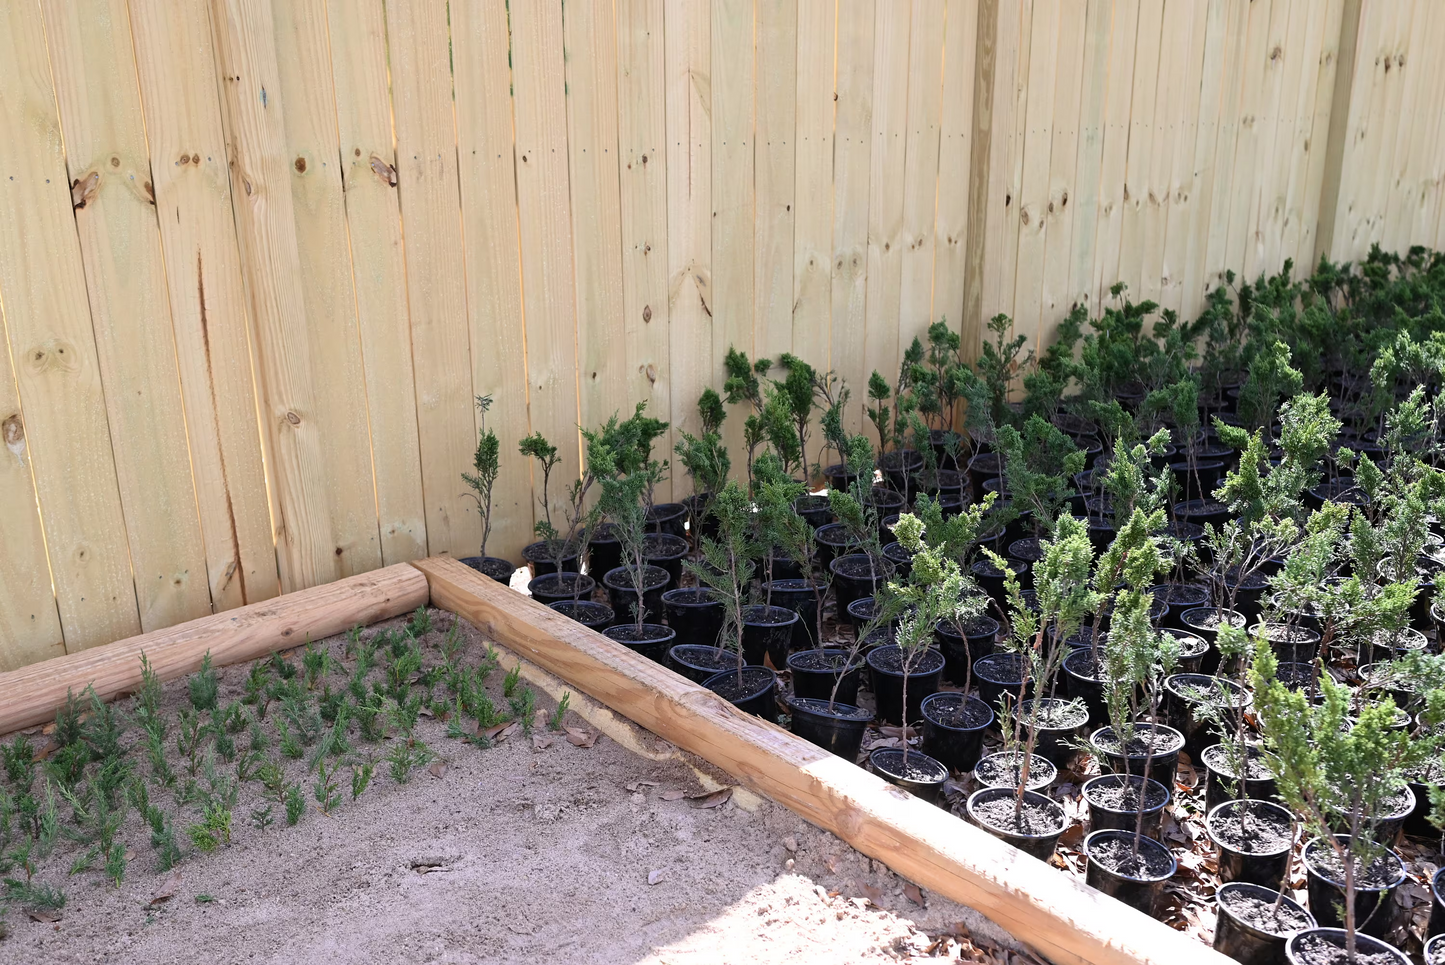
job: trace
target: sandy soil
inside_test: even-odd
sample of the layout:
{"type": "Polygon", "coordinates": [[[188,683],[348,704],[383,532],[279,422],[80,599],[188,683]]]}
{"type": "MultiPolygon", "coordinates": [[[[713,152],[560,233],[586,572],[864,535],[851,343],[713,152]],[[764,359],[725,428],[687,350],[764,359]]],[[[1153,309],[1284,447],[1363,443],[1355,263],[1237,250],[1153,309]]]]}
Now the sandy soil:
{"type": "MultiPolygon", "coordinates": [[[[61,846],[38,875],[65,888],[69,900],[58,922],[34,921],[13,907],[5,919],[11,934],[0,942],[0,962],[358,962],[538,963],[873,962],[966,959],[1020,965],[1037,960],[1009,950],[1006,938],[973,911],[928,895],[782,808],[741,792],[715,807],[688,798],[714,789],[720,776],[642,731],[608,730],[647,755],[632,752],[572,712],[566,724],[597,742],[586,748],[540,726],[531,738],[517,730],[486,751],[446,738],[444,724],[423,718],[416,731],[447,765],[397,785],[380,765],[370,790],[326,816],[312,808],[295,827],[253,828],[245,818],[264,792],[252,782],[243,786],[232,844],[209,856],[191,852],[174,873],[158,874],[143,823],[133,813],[121,835],[135,856],[119,889],[94,869],[69,876],[75,846],[61,846]]],[[[222,671],[222,702],[239,697],[247,667],[222,671]]],[[[167,706],[184,704],[184,683],[167,686],[167,706]]],[[[470,656],[479,658],[485,643],[466,625],[470,656]]],[[[539,690],[538,708],[549,714],[554,704],[539,690]]],[[[305,762],[291,762],[293,780],[304,776],[305,762]]],[[[436,613],[438,630],[448,627],[451,616],[436,613]]],[[[500,695],[501,671],[490,681],[500,695]]]]}

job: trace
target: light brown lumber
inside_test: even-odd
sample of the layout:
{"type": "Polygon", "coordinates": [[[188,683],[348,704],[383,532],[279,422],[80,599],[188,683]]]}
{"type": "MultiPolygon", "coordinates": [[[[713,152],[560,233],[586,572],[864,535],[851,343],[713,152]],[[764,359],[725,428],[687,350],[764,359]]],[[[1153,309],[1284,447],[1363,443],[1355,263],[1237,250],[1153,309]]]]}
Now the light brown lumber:
{"type": "Polygon", "coordinates": [[[272,599],[31,665],[0,675],[0,736],[51,720],[71,690],[78,695],[91,685],[102,701],[135,691],[141,684],[141,654],[163,682],[197,671],[207,652],[217,667],[253,660],[280,649],[292,647],[412,611],[428,602],[427,581],[409,564],[397,564],[272,599]]]}
{"type": "Polygon", "coordinates": [[[1110,965],[1222,965],[1226,960],[1208,947],[1097,892],[936,807],[904,793],[863,770],[759,718],[744,714],[710,691],[450,559],[432,558],[414,563],[429,579],[432,604],[463,616],[502,645],[667,740],[727,770],[748,787],[784,805],[925,888],[975,908],[1059,965],[1085,962],[1110,965]]]}

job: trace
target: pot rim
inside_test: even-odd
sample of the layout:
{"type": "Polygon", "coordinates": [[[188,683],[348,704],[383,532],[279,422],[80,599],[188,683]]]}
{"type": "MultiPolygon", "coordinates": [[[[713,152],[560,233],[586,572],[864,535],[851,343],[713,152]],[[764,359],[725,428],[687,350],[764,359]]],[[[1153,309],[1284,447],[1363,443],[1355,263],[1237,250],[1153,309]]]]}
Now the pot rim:
{"type": "MultiPolygon", "coordinates": [[[[1331,940],[1337,940],[1340,947],[1344,947],[1346,931],[1342,928],[1317,927],[1296,932],[1286,939],[1286,954],[1291,962],[1297,961],[1293,950],[1296,944],[1303,936],[1314,934],[1322,935],[1331,940]]],[[[1411,959],[1401,950],[1380,939],[1375,938],[1357,930],[1356,941],[1367,946],[1376,946],[1371,950],[1392,954],[1401,965],[1410,965],[1411,959]]]]}
{"type": "Polygon", "coordinates": [[[975,695],[952,691],[938,691],[924,698],[920,706],[921,712],[930,724],[943,730],[956,733],[972,733],[983,730],[993,723],[996,715],[986,702],[975,695]],[[973,727],[961,727],[945,724],[928,716],[929,704],[936,702],[941,703],[954,697],[962,697],[964,706],[974,703],[986,710],[987,718],[983,723],[973,727]]]}
{"type": "Polygon", "coordinates": [[[1146,835],[1139,835],[1138,839],[1141,849],[1152,848],[1159,850],[1169,859],[1169,871],[1161,876],[1141,877],[1122,873],[1100,863],[1090,852],[1090,844],[1096,840],[1102,840],[1108,838],[1119,838],[1134,839],[1136,832],[1117,829],[1101,829],[1090,833],[1083,841],[1083,850],[1087,861],[1110,875],[1125,880],[1143,883],[1152,883],[1166,881],[1173,877],[1178,868],[1177,860],[1170,849],[1160,842],[1146,835]]]}
{"type": "Polygon", "coordinates": [[[1243,851],[1221,842],[1214,830],[1214,820],[1224,809],[1243,804],[1253,805],[1256,810],[1262,809],[1283,814],[1291,831],[1283,851],[1292,851],[1294,844],[1294,816],[1288,809],[1269,801],[1250,798],[1238,798],[1222,802],[1209,811],[1206,816],[1206,830],[1212,843],[1221,848],[1252,857],[1268,857],[1282,852],[1243,851]]]}
{"type": "MultiPolygon", "coordinates": [[[[1218,899],[1220,894],[1226,891],[1253,891],[1261,893],[1260,897],[1273,902],[1280,892],[1252,882],[1237,880],[1220,885],[1216,892],[1216,914],[1226,914],[1218,899]]],[[[1270,939],[1285,940],[1295,933],[1282,934],[1266,932],[1231,914],[1234,926],[1255,937],[1270,939]]],[[[1288,904],[1296,911],[1304,915],[1311,924],[1300,930],[1307,930],[1318,927],[1315,917],[1298,902],[1288,895],[1283,895],[1282,902],[1288,904]]]]}
{"type": "MultiPolygon", "coordinates": [[[[1375,888],[1365,887],[1357,882],[1355,886],[1358,893],[1385,893],[1398,886],[1405,881],[1408,876],[1403,860],[1393,848],[1386,848],[1381,857],[1388,856],[1393,861],[1398,874],[1391,883],[1375,888]]],[[[1301,860],[1308,872],[1335,887],[1343,888],[1345,883],[1336,880],[1328,874],[1316,868],[1310,859],[1312,850],[1324,840],[1320,837],[1315,837],[1306,842],[1301,851],[1301,860]]],[[[1337,839],[1344,836],[1336,835],[1337,839]]]]}
{"type": "Polygon", "coordinates": [[[1036,834],[1031,834],[1003,829],[996,829],[984,823],[974,812],[975,803],[985,796],[1012,796],[1017,792],[1012,788],[985,787],[974,791],[965,802],[965,810],[969,817],[977,824],[985,826],[1007,837],[1030,841],[1040,841],[1060,835],[1070,826],[1067,813],[1059,803],[1041,793],[1028,790],[1024,791],[1024,800],[1028,803],[1042,804],[1049,813],[1056,816],[1058,824],[1057,830],[1036,834]]]}
{"type": "MultiPolygon", "coordinates": [[[[1127,778],[1128,784],[1142,780],[1140,775],[1111,773],[1097,775],[1085,781],[1081,786],[1081,790],[1089,806],[1113,814],[1130,814],[1137,813],[1137,808],[1131,808],[1126,811],[1113,808],[1095,802],[1088,797],[1091,788],[1107,782],[1124,782],[1127,778]]],[[[1157,806],[1146,808],[1144,812],[1146,816],[1161,811],[1172,802],[1172,791],[1162,783],[1151,777],[1147,779],[1148,784],[1158,785],[1164,792],[1164,801],[1157,806]]]]}

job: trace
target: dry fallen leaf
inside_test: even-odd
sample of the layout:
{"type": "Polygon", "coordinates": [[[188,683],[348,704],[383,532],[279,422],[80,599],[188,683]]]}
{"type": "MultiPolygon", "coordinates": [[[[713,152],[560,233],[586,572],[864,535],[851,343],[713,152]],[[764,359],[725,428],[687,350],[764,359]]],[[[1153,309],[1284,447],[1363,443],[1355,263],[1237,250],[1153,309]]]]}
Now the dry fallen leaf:
{"type": "Polygon", "coordinates": [[[718,807],[730,800],[732,793],[732,787],[726,787],[706,794],[688,797],[688,802],[691,807],[698,809],[709,809],[718,807]]]}
{"type": "Polygon", "coordinates": [[[1058,843],[1063,846],[1072,848],[1078,847],[1084,837],[1084,829],[1082,824],[1076,823],[1068,827],[1064,831],[1060,836],[1058,843]]]}
{"type": "Polygon", "coordinates": [[[920,888],[911,882],[905,882],[902,889],[906,897],[912,902],[920,907],[924,907],[925,903],[924,896],[920,888]]]}
{"type": "Polygon", "coordinates": [[[32,762],[39,762],[46,759],[59,749],[60,745],[58,741],[51,739],[40,745],[32,752],[32,762]]]}
{"type": "Polygon", "coordinates": [[[149,901],[149,906],[155,906],[163,903],[171,899],[179,888],[181,881],[181,875],[179,869],[175,869],[158,884],[149,901]]]}
{"type": "Polygon", "coordinates": [[[674,801],[679,800],[687,796],[686,791],[679,789],[669,789],[660,795],[661,800],[666,801],[674,801]]]}
{"type": "Polygon", "coordinates": [[[825,866],[829,873],[837,874],[839,861],[838,856],[830,854],[825,857],[824,862],[825,866]]]}
{"type": "MultiPolygon", "coordinates": [[[[890,725],[883,725],[879,729],[884,736],[891,738],[898,738],[904,735],[905,729],[898,726],[890,725]]],[[[906,738],[911,739],[917,737],[918,733],[917,729],[909,726],[906,730],[906,738]]]]}
{"type": "Polygon", "coordinates": [[[532,738],[532,745],[535,751],[543,751],[553,746],[555,740],[551,737],[538,734],[534,734],[532,738]]]}
{"type": "Polygon", "coordinates": [[[480,731],[480,735],[490,739],[505,739],[505,735],[515,726],[514,722],[506,722],[491,726],[480,731]]]}
{"type": "Polygon", "coordinates": [[[882,909],[883,894],[881,890],[873,886],[860,882],[856,882],[856,887],[860,893],[860,895],[876,906],[882,909]]]}
{"type": "Polygon", "coordinates": [[[448,769],[448,764],[444,761],[437,760],[430,764],[427,769],[429,774],[435,778],[439,779],[444,777],[448,769]]]}
{"type": "Polygon", "coordinates": [[[26,915],[33,921],[45,923],[53,923],[62,920],[62,915],[60,911],[51,909],[26,909],[26,915]]]}
{"type": "Polygon", "coordinates": [[[565,727],[568,742],[580,748],[591,748],[595,744],[598,737],[598,732],[585,729],[569,726],[565,727]]]}

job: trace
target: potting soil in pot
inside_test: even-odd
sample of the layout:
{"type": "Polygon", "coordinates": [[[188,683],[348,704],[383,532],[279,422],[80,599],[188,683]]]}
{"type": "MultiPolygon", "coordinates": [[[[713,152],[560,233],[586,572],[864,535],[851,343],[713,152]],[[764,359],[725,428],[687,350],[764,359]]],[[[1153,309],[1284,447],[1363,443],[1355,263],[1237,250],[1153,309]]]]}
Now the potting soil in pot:
{"type": "Polygon", "coordinates": [[[1039,836],[1051,834],[1058,829],[1057,814],[1043,802],[1025,799],[1020,811],[1013,795],[978,800],[973,806],[973,810],[978,819],[997,829],[1018,835],[1039,836]]]}
{"type": "Polygon", "coordinates": [[[1227,906],[1230,913],[1257,930],[1277,935],[1287,935],[1313,925],[1311,917],[1292,902],[1277,902],[1262,896],[1263,889],[1232,888],[1221,891],[1218,901],[1227,906]]]}
{"type": "Polygon", "coordinates": [[[1173,865],[1167,850],[1143,847],[1137,852],[1133,851],[1130,836],[1106,837],[1094,839],[1090,844],[1089,857],[1116,873],[1143,879],[1157,879],[1168,874],[1173,865]]]}

